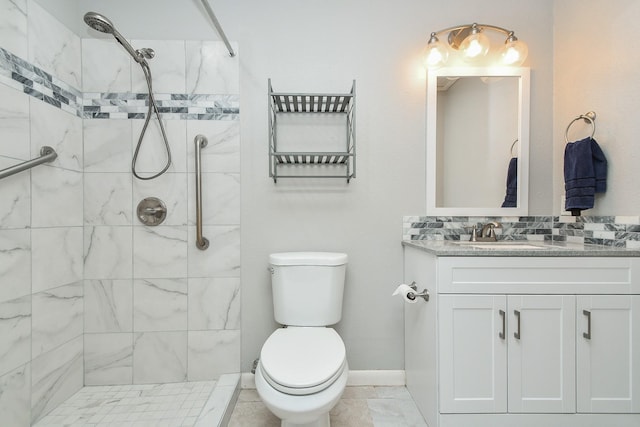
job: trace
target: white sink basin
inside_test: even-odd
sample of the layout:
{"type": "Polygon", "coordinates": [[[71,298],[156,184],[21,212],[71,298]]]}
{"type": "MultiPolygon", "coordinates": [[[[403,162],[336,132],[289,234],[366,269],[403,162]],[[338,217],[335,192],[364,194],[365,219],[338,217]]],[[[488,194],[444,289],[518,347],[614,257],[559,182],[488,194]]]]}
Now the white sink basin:
{"type": "Polygon", "coordinates": [[[468,245],[474,248],[482,249],[501,250],[536,250],[543,249],[545,247],[528,244],[519,244],[515,243],[511,244],[491,243],[476,243],[468,245]]]}
{"type": "Polygon", "coordinates": [[[482,242],[460,241],[455,241],[451,242],[458,245],[472,247],[478,249],[503,250],[536,250],[545,249],[545,247],[541,245],[536,245],[528,243],[510,242],[482,242]]]}

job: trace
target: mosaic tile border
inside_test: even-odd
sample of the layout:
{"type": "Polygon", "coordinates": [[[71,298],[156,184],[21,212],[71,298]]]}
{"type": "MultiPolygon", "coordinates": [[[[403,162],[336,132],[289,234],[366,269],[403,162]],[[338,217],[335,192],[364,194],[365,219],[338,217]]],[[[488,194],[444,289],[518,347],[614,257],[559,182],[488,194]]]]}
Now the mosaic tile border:
{"type": "MultiPolygon", "coordinates": [[[[237,95],[224,95],[154,94],[158,109],[163,119],[198,120],[239,120],[239,100],[237,95]]],[[[83,118],[92,119],[144,119],[148,110],[149,100],[148,94],[122,93],[84,93],[83,118]]]]}
{"type": "MultiPolygon", "coordinates": [[[[0,47],[0,82],[60,109],[85,119],[144,119],[147,113],[149,98],[147,93],[83,93],[52,75],[0,47]]],[[[162,118],[168,120],[239,120],[239,95],[179,94],[154,94],[162,118]]]]}
{"type": "Polygon", "coordinates": [[[58,108],[81,117],[83,106],[83,93],[43,70],[0,47],[0,81],[31,96],[58,108]]]}
{"type": "Polygon", "coordinates": [[[403,240],[468,240],[473,226],[480,227],[491,220],[501,223],[501,228],[495,230],[503,240],[556,241],[565,241],[580,244],[584,243],[597,245],[634,248],[640,248],[640,216],[582,216],[578,217],[564,216],[495,217],[455,216],[448,217],[427,216],[404,216],[403,221],[403,240]]]}

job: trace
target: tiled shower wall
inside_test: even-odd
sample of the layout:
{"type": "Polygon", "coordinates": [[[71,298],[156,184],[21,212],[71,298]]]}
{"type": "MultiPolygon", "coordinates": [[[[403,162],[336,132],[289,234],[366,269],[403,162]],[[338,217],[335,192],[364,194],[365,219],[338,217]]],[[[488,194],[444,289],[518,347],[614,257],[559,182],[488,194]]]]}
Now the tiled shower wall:
{"type": "MultiPolygon", "coordinates": [[[[42,145],[52,145],[58,153],[58,159],[50,164],[0,180],[0,403],[1,425],[26,426],[50,410],[83,385],[83,203],[82,199],[83,177],[82,121],[73,108],[63,110],[43,101],[45,92],[52,96],[52,86],[61,84],[80,89],[81,41],[32,2],[0,0],[0,83],[0,168],[4,168],[38,156],[42,145]],[[9,51],[29,64],[54,75],[47,87],[37,83],[24,83],[6,63],[9,51]]],[[[48,76],[41,72],[39,76],[32,72],[28,74],[32,82],[48,80],[48,76]]]]}
{"type": "MultiPolygon", "coordinates": [[[[151,62],[154,92],[161,104],[173,160],[169,171],[157,179],[146,181],[135,179],[130,171],[132,155],[144,122],[146,85],[141,68],[113,40],[83,39],[84,140],[84,174],[85,384],[130,384],[216,379],[221,373],[239,372],[240,348],[239,299],[240,285],[240,178],[237,58],[230,58],[222,42],[131,40],[135,47],[153,47],[157,54],[151,62]],[[202,251],[195,247],[195,209],[194,136],[204,134],[210,143],[202,150],[203,234],[212,242],[208,250],[202,251]],[[159,227],[146,227],[138,220],[135,213],[138,202],[150,195],[162,199],[168,208],[167,218],[159,227]]],[[[138,157],[137,171],[144,176],[161,169],[165,163],[165,152],[158,125],[154,123],[148,130],[138,157]]]]}
{"type": "MultiPolygon", "coordinates": [[[[85,384],[122,384],[214,379],[221,374],[240,371],[240,154],[237,58],[230,58],[221,42],[131,41],[135,47],[154,47],[157,56],[150,62],[174,160],[168,173],[153,181],[141,181],[131,177],[130,162],[146,111],[146,88],[141,70],[112,39],[80,39],[31,0],[0,0],[0,169],[37,157],[41,145],[52,145],[60,156],[53,162],[0,180],[0,412],[6,425],[27,427],[85,384]],[[194,142],[195,135],[204,134],[210,143],[202,150],[204,234],[212,244],[205,252],[195,248],[194,142]],[[144,227],[134,214],[138,202],[149,195],[161,198],[169,208],[166,221],[158,227],[144,227]]],[[[165,160],[157,124],[152,121],[139,156],[138,170],[143,174],[161,169],[165,160]]]]}

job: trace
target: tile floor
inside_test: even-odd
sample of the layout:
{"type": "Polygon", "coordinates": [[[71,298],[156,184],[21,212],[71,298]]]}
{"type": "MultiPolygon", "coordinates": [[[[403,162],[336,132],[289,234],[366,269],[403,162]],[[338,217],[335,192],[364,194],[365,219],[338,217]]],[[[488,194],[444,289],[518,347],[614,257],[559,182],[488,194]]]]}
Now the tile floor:
{"type": "MultiPolygon", "coordinates": [[[[236,375],[214,381],[143,385],[99,386],[84,387],[37,423],[33,427],[77,427],[81,426],[110,427],[152,427],[217,426],[224,417],[225,408],[230,404],[240,376],[236,375]]],[[[347,387],[340,401],[331,412],[331,427],[427,427],[416,406],[405,387],[354,386],[347,387]]],[[[280,427],[280,421],[262,403],[255,389],[240,390],[234,409],[230,416],[229,427],[280,427]]]]}
{"type": "Polygon", "coordinates": [[[203,381],[199,382],[176,383],[145,385],[96,386],[84,387],[38,422],[33,427],[52,427],[107,426],[158,427],[165,426],[169,427],[194,426],[214,389],[217,381],[203,381]]]}
{"type": "MultiPolygon", "coordinates": [[[[410,395],[405,387],[352,386],[354,387],[347,387],[340,401],[330,413],[331,427],[427,427],[410,395]]],[[[229,422],[228,427],[280,427],[280,421],[264,406],[255,390],[251,389],[243,389],[240,393],[229,422]]]]}

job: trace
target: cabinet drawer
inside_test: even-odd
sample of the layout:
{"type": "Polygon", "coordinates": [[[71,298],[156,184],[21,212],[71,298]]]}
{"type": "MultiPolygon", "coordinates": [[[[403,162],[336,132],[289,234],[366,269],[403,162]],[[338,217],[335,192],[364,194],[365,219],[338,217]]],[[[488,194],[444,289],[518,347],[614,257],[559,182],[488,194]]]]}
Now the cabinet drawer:
{"type": "Polygon", "coordinates": [[[539,257],[440,257],[437,274],[438,293],[500,293],[519,294],[640,294],[640,280],[638,270],[640,259],[636,258],[539,257]]]}

